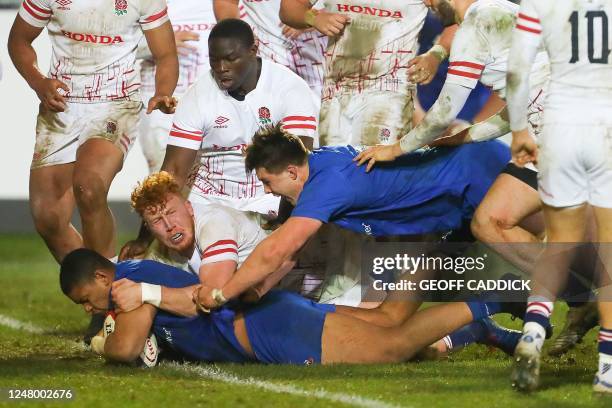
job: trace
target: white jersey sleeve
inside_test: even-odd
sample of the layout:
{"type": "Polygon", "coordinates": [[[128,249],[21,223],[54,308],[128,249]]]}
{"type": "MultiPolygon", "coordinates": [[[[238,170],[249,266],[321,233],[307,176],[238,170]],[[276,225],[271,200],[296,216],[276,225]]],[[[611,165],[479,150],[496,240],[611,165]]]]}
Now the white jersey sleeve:
{"type": "Polygon", "coordinates": [[[139,21],[140,25],[143,30],[148,30],[156,28],[160,26],[167,21],[169,21],[167,9],[165,0],[141,0],[140,7],[141,5],[140,14],[141,16],[139,21]]]}
{"type": "Polygon", "coordinates": [[[310,137],[316,140],[318,132],[318,113],[320,109],[320,101],[315,96],[305,81],[296,76],[292,76],[290,81],[288,81],[284,91],[278,94],[284,95],[283,105],[285,109],[282,117],[283,129],[294,135],[310,137]]]}
{"type": "Polygon", "coordinates": [[[440,137],[457,116],[465,104],[471,92],[471,88],[449,81],[448,77],[436,101],[427,113],[421,122],[407,134],[400,139],[400,148],[405,153],[411,152],[430,143],[440,137]]]}
{"type": "Polygon", "coordinates": [[[24,0],[18,12],[19,16],[29,24],[35,27],[43,28],[47,25],[52,15],[51,4],[51,0],[24,0]]]}
{"type": "Polygon", "coordinates": [[[511,130],[516,131],[526,129],[528,125],[528,111],[530,88],[530,73],[540,46],[542,29],[537,11],[532,4],[532,0],[523,0],[521,6],[513,36],[508,63],[506,101],[507,99],[511,130]]]}
{"type": "Polygon", "coordinates": [[[476,13],[470,13],[462,23],[457,31],[453,40],[449,61],[446,83],[460,85],[471,89],[475,88],[489,59],[490,53],[490,46],[486,36],[481,28],[481,20],[476,13]]]}
{"type": "Polygon", "coordinates": [[[199,151],[205,134],[205,116],[201,113],[199,100],[200,88],[197,83],[189,89],[178,105],[169,135],[167,145],[171,145],[185,148],[199,151]]]}
{"type": "Polygon", "coordinates": [[[196,239],[202,260],[201,265],[224,261],[230,261],[239,262],[238,247],[238,243],[240,240],[240,235],[236,224],[228,212],[221,211],[216,211],[206,215],[202,221],[196,223],[196,239]]]}

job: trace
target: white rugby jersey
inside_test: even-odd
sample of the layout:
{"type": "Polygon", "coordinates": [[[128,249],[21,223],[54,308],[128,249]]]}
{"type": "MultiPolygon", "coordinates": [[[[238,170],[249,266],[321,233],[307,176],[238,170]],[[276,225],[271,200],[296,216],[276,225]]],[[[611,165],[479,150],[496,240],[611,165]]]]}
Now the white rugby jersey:
{"type": "Polygon", "coordinates": [[[319,106],[318,100],[304,81],[284,66],[262,59],[261,74],[255,89],[248,93],[243,101],[238,101],[219,88],[210,70],[191,87],[179,103],[168,139],[168,144],[198,151],[198,163],[190,177],[189,183],[191,187],[189,198],[192,202],[206,203],[213,197],[219,197],[227,205],[237,208],[245,208],[245,203],[256,201],[264,196],[264,187],[253,172],[245,172],[243,150],[250,142],[256,131],[263,127],[282,122],[285,129],[298,136],[314,137],[316,144],[319,106]]]}
{"type": "MultiPolygon", "coordinates": [[[[518,5],[505,0],[480,0],[473,3],[467,10],[453,40],[449,61],[446,83],[458,84],[473,89],[479,81],[498,93],[500,97],[505,98],[506,90],[506,77],[509,53],[512,40],[512,33],[518,13],[518,5]]],[[[546,53],[542,48],[536,58],[536,62],[531,70],[533,92],[538,93],[549,77],[549,65],[546,53]]]]}
{"type": "MultiPolygon", "coordinates": [[[[208,51],[208,37],[216,21],[213,11],[212,0],[167,0],[169,16],[174,32],[187,31],[199,33],[199,40],[186,42],[190,45],[197,47],[197,50],[191,51],[187,56],[178,54],[179,62],[179,79],[173,95],[182,96],[193,83],[209,68],[208,51]]],[[[141,62],[141,72],[142,92],[147,97],[153,96],[155,89],[155,62],[151,59],[146,59],[141,62]]]]}
{"type": "MultiPolygon", "coordinates": [[[[336,92],[360,92],[363,88],[396,91],[405,89],[409,84],[407,69],[407,63],[416,56],[418,35],[421,30],[428,10],[422,0],[323,0],[321,3],[327,12],[347,14],[351,19],[350,24],[346,25],[342,35],[329,38],[326,54],[323,98],[332,98],[336,92]]],[[[310,0],[312,5],[316,0],[310,0]]]]}
{"type": "Polygon", "coordinates": [[[136,50],[145,30],[157,28],[168,20],[165,0],[24,0],[18,14],[28,23],[36,27],[47,27],[52,46],[52,57],[49,77],[57,79],[65,83],[71,89],[65,95],[70,102],[104,102],[124,98],[137,91],[140,85],[135,67],[136,50]]]}
{"type": "Polygon", "coordinates": [[[189,262],[192,269],[199,272],[199,266],[227,260],[235,261],[239,268],[254,249],[267,235],[260,226],[253,213],[248,213],[219,205],[202,206],[194,215],[195,227],[196,252],[199,256],[199,265],[195,256],[189,262]]]}
{"type": "Polygon", "coordinates": [[[524,110],[527,102],[523,101],[526,87],[532,78],[524,78],[520,70],[533,63],[535,51],[542,43],[547,50],[551,65],[551,75],[550,84],[545,104],[545,122],[588,123],[604,120],[608,123],[612,106],[612,67],[610,63],[610,53],[612,45],[612,31],[610,27],[612,16],[612,0],[577,0],[573,1],[531,0],[523,0],[516,28],[510,61],[511,71],[517,78],[517,87],[508,95],[512,129],[517,130],[524,128],[524,110]]]}

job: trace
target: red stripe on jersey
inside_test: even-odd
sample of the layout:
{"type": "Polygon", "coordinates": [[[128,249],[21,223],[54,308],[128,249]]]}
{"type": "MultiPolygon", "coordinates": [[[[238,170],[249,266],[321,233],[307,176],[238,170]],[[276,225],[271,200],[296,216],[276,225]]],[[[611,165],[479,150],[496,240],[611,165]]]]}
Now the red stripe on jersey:
{"type": "Polygon", "coordinates": [[[30,0],[25,0],[26,3],[33,9],[43,14],[48,14],[49,16],[53,13],[52,12],[51,10],[47,10],[37,6],[38,5],[33,4],[30,0]]]}
{"type": "Polygon", "coordinates": [[[30,15],[36,19],[40,20],[45,21],[49,19],[49,17],[46,17],[40,16],[34,12],[26,2],[24,2],[23,5],[24,10],[26,10],[30,15]]]}
{"type": "Polygon", "coordinates": [[[480,74],[468,73],[469,72],[460,71],[452,69],[448,69],[448,74],[457,75],[457,76],[461,76],[473,79],[478,79],[480,78],[480,74]]]}
{"type": "Polygon", "coordinates": [[[236,255],[238,254],[237,249],[233,248],[225,248],[227,249],[222,249],[213,251],[205,252],[207,253],[203,254],[202,259],[203,259],[216,255],[224,253],[235,253],[236,255]]]}
{"type": "Polygon", "coordinates": [[[173,122],[172,127],[179,131],[192,134],[195,135],[201,135],[204,133],[201,131],[192,131],[184,129],[183,129],[175,124],[173,122]]]}
{"type": "Polygon", "coordinates": [[[288,125],[283,125],[282,128],[285,129],[309,129],[316,130],[316,125],[306,124],[292,124],[288,125]]]}
{"type": "Polygon", "coordinates": [[[521,13],[520,14],[519,12],[518,17],[526,20],[532,22],[536,23],[540,23],[540,20],[536,18],[531,17],[521,13]]]}
{"type": "Polygon", "coordinates": [[[158,13],[150,16],[144,19],[143,23],[150,23],[155,21],[159,19],[167,14],[167,8],[164,9],[158,13]]]}
{"type": "Polygon", "coordinates": [[[232,240],[220,240],[210,245],[201,252],[205,253],[210,249],[213,247],[217,246],[226,245],[232,245],[236,247],[237,247],[237,245],[236,241],[232,240]]]}
{"type": "Polygon", "coordinates": [[[200,141],[204,138],[201,136],[197,136],[189,134],[183,133],[173,130],[170,131],[170,136],[172,136],[187,139],[196,141],[200,141]]]}
{"type": "Polygon", "coordinates": [[[537,34],[541,34],[541,30],[536,29],[532,28],[519,24],[517,24],[516,27],[518,29],[529,32],[537,34]]]}
{"type": "Polygon", "coordinates": [[[316,121],[316,118],[313,116],[290,116],[286,117],[282,120],[283,122],[288,121],[316,121]]]}
{"type": "Polygon", "coordinates": [[[482,70],[484,69],[484,65],[465,61],[454,61],[449,64],[449,66],[454,67],[461,66],[475,69],[482,70]]]}

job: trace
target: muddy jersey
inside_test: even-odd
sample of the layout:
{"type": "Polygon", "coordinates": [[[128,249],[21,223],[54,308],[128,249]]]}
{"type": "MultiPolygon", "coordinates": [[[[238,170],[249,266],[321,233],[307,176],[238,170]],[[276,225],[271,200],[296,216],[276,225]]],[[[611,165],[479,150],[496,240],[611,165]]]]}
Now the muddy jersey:
{"type": "Polygon", "coordinates": [[[245,172],[243,151],[259,128],[282,122],[284,129],[298,136],[317,137],[317,121],[319,102],[302,79],[285,67],[262,59],[261,74],[255,89],[248,93],[243,101],[236,100],[225,91],[220,90],[210,71],[203,75],[187,92],[178,106],[168,140],[168,144],[198,151],[197,167],[193,169],[189,181],[191,188],[189,199],[193,202],[209,202],[210,198],[220,198],[225,204],[234,208],[244,208],[245,203],[262,199],[264,195],[264,188],[254,172],[245,172]]]}
{"type": "Polygon", "coordinates": [[[166,4],[164,0],[24,0],[18,14],[28,23],[36,27],[47,27],[52,47],[52,57],[49,76],[65,83],[70,89],[65,95],[69,102],[102,102],[125,98],[138,91],[140,85],[135,65],[136,50],[145,30],[157,28],[168,20],[166,4]]]}
{"type": "MultiPolygon", "coordinates": [[[[448,73],[446,83],[458,84],[473,89],[479,81],[499,94],[504,99],[506,92],[506,79],[508,60],[512,38],[512,32],[516,22],[518,11],[518,5],[505,0],[480,0],[473,3],[466,11],[464,19],[454,37],[449,62],[448,73]]],[[[549,76],[549,66],[547,54],[542,48],[538,54],[530,75],[534,96],[542,89],[549,76]]]]}
{"type": "Polygon", "coordinates": [[[395,91],[402,90],[408,86],[407,63],[416,56],[418,35],[423,25],[428,10],[421,0],[380,0],[376,1],[326,0],[319,3],[329,12],[345,14],[350,17],[350,24],[346,25],[342,35],[329,38],[326,54],[323,99],[332,98],[337,92],[358,93],[365,88],[395,91]]]}
{"type": "MultiPolygon", "coordinates": [[[[188,41],[187,44],[197,47],[194,51],[190,50],[188,55],[178,55],[179,61],[179,79],[173,95],[181,97],[194,82],[209,68],[208,51],[208,37],[216,21],[213,11],[212,0],[167,0],[169,17],[175,32],[187,31],[199,34],[199,41],[188,41]]],[[[155,93],[155,62],[151,59],[144,59],[141,64],[142,93],[148,98],[155,93]]]]}

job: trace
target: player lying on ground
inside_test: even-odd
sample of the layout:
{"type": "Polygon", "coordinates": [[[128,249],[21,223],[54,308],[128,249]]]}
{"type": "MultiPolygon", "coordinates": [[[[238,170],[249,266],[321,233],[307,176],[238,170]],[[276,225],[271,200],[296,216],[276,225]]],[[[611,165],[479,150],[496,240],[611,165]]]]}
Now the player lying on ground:
{"type": "MultiPolygon", "coordinates": [[[[287,133],[277,126],[254,136],[252,145],[248,147],[246,161],[249,169],[255,169],[266,190],[283,197],[296,206],[290,218],[278,229],[259,244],[228,283],[220,288],[225,298],[231,299],[264,279],[297,253],[311,236],[325,223],[334,223],[344,228],[374,236],[417,235],[458,229],[468,222],[476,207],[509,158],[508,147],[497,141],[415,153],[398,162],[368,172],[352,164],[357,152],[352,146],[320,149],[310,154],[297,138],[287,133]]],[[[218,304],[211,297],[212,288],[203,288],[200,300],[208,309],[218,304]]]]}
{"type": "MultiPolygon", "coordinates": [[[[320,305],[286,291],[272,291],[255,304],[247,304],[236,301],[205,314],[198,314],[193,298],[199,282],[195,275],[170,266],[152,261],[129,261],[115,264],[93,251],[84,248],[73,251],[62,262],[60,280],[62,291],[74,302],[83,306],[87,312],[105,312],[112,308],[111,295],[112,281],[126,277],[138,281],[178,288],[183,294],[177,301],[190,306],[190,317],[180,317],[146,303],[128,313],[120,313],[116,316],[114,332],[105,337],[99,348],[108,359],[123,362],[130,362],[138,358],[151,330],[161,346],[191,360],[229,362],[255,362],[284,364],[339,363],[386,363],[407,361],[422,349],[449,333],[473,322],[503,311],[504,305],[494,301],[451,303],[433,307],[414,313],[401,325],[394,327],[381,327],[352,316],[352,311],[365,311],[346,307],[320,305]]],[[[503,343],[514,343],[518,338],[511,334],[503,343]]]]}
{"type": "MultiPolygon", "coordinates": [[[[378,162],[388,161],[428,144],[441,137],[463,107],[470,93],[479,81],[488,86],[501,97],[505,98],[507,87],[506,76],[513,29],[516,24],[529,26],[530,22],[518,13],[518,6],[506,0],[455,0],[452,4],[459,27],[453,41],[447,78],[439,97],[422,122],[393,145],[372,147],[358,155],[359,164],[367,163],[368,169],[378,162]]],[[[472,232],[477,239],[490,245],[506,259],[532,276],[544,229],[541,201],[537,193],[538,183],[536,168],[519,168],[513,163],[509,163],[496,180],[475,212],[471,225],[472,232]]],[[[543,49],[538,49],[534,57],[534,62],[526,72],[531,80],[528,95],[529,103],[526,120],[530,132],[536,136],[540,131],[545,90],[550,76],[549,58],[543,49]]],[[[505,108],[501,115],[496,115],[455,136],[453,143],[477,142],[502,136],[510,131],[505,108]]],[[[579,322],[574,321],[568,337],[562,336],[553,351],[560,354],[570,348],[595,324],[593,318],[579,322]]],[[[595,255],[589,246],[585,247],[572,267],[574,274],[592,279],[595,255]]],[[[591,287],[574,278],[567,290],[577,294],[589,294],[591,287]]],[[[585,316],[591,308],[586,304],[576,316],[585,316]]],[[[447,2],[441,1],[434,9],[447,2]]]]}
{"type": "Polygon", "coordinates": [[[588,206],[592,206],[597,224],[598,255],[604,266],[598,296],[601,327],[599,333],[599,367],[593,386],[594,391],[612,394],[612,291],[611,280],[612,250],[612,170],[610,159],[612,151],[610,109],[612,98],[612,70],[609,60],[609,41],[608,22],[612,14],[612,0],[560,2],[548,0],[523,0],[521,4],[520,24],[516,27],[509,59],[508,78],[514,85],[508,89],[508,104],[513,133],[513,158],[521,165],[532,161],[540,165],[539,192],[544,208],[548,241],[545,250],[537,264],[536,277],[525,316],[524,335],[515,353],[516,362],[512,377],[513,385],[528,392],[539,386],[540,354],[544,342],[543,329],[548,324],[560,286],[564,283],[576,244],[585,240],[588,206]],[[532,65],[538,51],[543,45],[551,59],[551,83],[545,103],[545,119],[538,147],[527,131],[530,77],[523,72],[532,65]]]}

